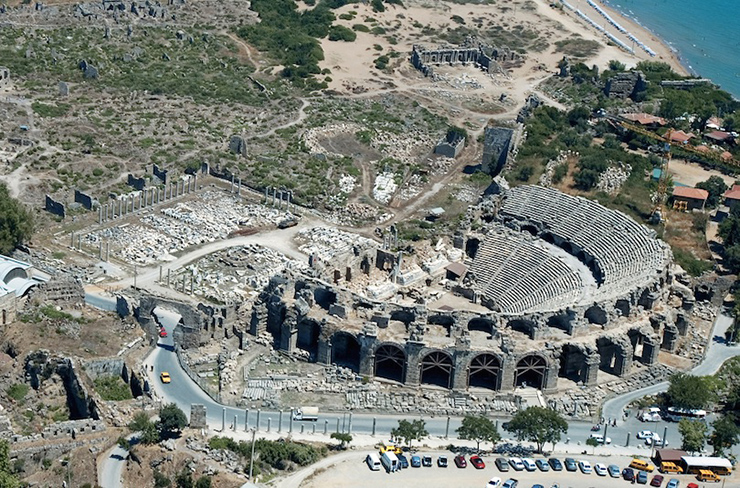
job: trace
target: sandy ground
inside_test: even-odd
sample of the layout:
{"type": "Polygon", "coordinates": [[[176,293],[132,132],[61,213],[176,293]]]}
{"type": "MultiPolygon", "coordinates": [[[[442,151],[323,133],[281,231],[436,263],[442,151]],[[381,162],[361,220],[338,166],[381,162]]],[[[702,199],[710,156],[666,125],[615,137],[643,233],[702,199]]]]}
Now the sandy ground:
{"type": "Polygon", "coordinates": [[[691,163],[681,160],[671,160],[668,171],[673,177],[674,181],[685,185],[694,186],[698,183],[706,180],[711,176],[720,176],[730,188],[735,183],[736,178],[718,171],[707,169],[696,163],[691,163]]]}

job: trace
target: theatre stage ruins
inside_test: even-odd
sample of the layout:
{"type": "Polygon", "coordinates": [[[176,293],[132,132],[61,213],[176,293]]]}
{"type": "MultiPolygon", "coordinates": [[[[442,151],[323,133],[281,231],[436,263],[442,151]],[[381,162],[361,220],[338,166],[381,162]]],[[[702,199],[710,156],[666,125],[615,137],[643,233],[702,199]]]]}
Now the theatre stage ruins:
{"type": "MultiPolygon", "coordinates": [[[[427,246],[399,248],[396,228],[376,229],[373,239],[326,226],[306,217],[280,237],[253,235],[256,243],[219,250],[160,278],[158,284],[171,293],[122,290],[118,298],[123,312],[132,311],[146,329],[154,333],[162,320],[156,309],[177,312],[179,323],[173,333],[179,352],[185,355],[221,343],[217,368],[223,377],[222,355],[233,360],[237,353],[259,344],[272,348],[274,364],[287,357],[343,371],[341,391],[390,388],[408,395],[465,396],[464,406],[475,408],[475,399],[505,398],[516,403],[525,392],[542,392],[548,400],[567,390],[578,390],[606,382],[619,386],[621,379],[658,367],[658,352],[689,354],[698,334],[694,330],[695,311],[702,307],[685,281],[673,275],[671,250],[651,230],[627,216],[590,200],[538,186],[522,186],[499,191],[469,208],[455,235],[427,246]],[[289,239],[292,252],[281,253],[269,245],[277,239],[289,239]]],[[[265,395],[247,396],[248,385],[268,388],[286,378],[301,379],[282,368],[279,376],[249,374],[255,367],[243,366],[244,371],[230,371],[228,378],[220,378],[217,394],[224,398],[234,379],[244,376],[245,393],[230,400],[243,405],[265,395]]],[[[274,224],[291,212],[251,204],[244,209],[274,224]]],[[[228,200],[225,205],[238,213],[235,194],[210,190],[195,198],[228,200]]],[[[373,408],[378,402],[350,398],[355,408],[373,408]]],[[[123,248],[128,255],[142,255],[135,249],[123,248]]],[[[209,204],[216,213],[223,203],[209,204]]]]}

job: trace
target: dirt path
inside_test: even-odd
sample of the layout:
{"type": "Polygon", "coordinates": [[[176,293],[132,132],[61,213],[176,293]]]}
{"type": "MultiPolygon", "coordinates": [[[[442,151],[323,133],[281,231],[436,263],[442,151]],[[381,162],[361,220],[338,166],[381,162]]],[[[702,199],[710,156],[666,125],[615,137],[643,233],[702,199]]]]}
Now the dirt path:
{"type": "Polygon", "coordinates": [[[309,99],[301,98],[302,104],[298,111],[298,117],[291,121],[281,125],[273,128],[266,132],[259,134],[254,135],[253,137],[265,137],[273,135],[278,130],[282,130],[293,126],[299,124],[307,118],[306,108],[310,105],[309,99]]]}
{"type": "Polygon", "coordinates": [[[252,56],[252,47],[250,46],[235,34],[230,32],[222,31],[222,33],[228,37],[238,45],[239,50],[249,61],[256,69],[258,65],[252,56]]]}

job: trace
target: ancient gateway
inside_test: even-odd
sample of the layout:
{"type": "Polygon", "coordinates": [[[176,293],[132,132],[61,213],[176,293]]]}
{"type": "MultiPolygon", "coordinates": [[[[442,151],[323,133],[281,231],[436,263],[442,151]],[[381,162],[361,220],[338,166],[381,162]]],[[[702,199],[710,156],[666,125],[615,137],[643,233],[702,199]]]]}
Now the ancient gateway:
{"type": "Polygon", "coordinates": [[[634,360],[648,366],[656,362],[659,349],[675,350],[679,336],[688,333],[687,315],[695,303],[692,291],[674,280],[669,270],[672,257],[669,248],[648,229],[618,211],[609,210],[596,202],[538,186],[520,186],[485,199],[470,210],[453,243],[462,259],[423,269],[404,269],[404,253],[386,246],[364,244],[348,245],[341,256],[326,261],[313,256],[308,271],[286,271],[273,277],[254,303],[232,307],[198,307],[202,317],[186,333],[233,323],[238,334],[271,335],[276,349],[303,354],[312,361],[344,365],[361,375],[412,386],[429,385],[458,390],[477,388],[506,392],[523,385],[553,392],[560,377],[591,386],[600,374],[622,376],[629,373],[634,360]],[[366,288],[366,294],[350,290],[348,285],[379,269],[388,271],[388,284],[366,288]],[[437,284],[453,300],[442,306],[422,292],[437,284]],[[674,308],[664,306],[670,300],[674,308]]]}

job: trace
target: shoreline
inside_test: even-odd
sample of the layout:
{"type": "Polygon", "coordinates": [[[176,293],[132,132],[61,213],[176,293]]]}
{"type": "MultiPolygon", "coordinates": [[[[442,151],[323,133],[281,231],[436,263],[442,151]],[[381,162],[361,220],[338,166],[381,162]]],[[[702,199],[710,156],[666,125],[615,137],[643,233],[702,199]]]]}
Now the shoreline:
{"type": "MultiPolygon", "coordinates": [[[[686,59],[682,58],[680,51],[671,45],[671,43],[664,39],[654,32],[648,27],[642,24],[638,18],[630,16],[619,9],[611,5],[608,0],[593,0],[600,4],[604,10],[610,14],[623,20],[625,24],[635,28],[636,31],[640,31],[645,33],[646,37],[660,45],[669,51],[673,62],[678,64],[682,70],[679,74],[696,77],[700,77],[700,74],[691,67],[686,59]]],[[[668,62],[673,66],[675,64],[668,62]]]]}

